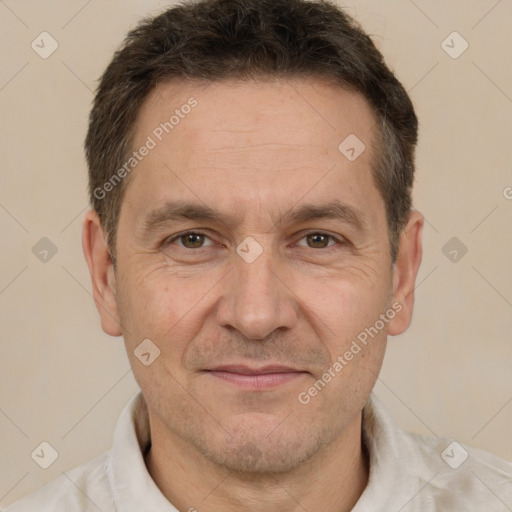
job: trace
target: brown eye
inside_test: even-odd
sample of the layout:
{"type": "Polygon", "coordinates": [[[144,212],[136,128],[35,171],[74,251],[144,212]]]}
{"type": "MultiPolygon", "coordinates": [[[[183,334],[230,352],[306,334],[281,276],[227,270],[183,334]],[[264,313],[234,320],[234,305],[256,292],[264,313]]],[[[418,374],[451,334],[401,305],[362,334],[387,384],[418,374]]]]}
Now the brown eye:
{"type": "Polygon", "coordinates": [[[181,244],[185,247],[191,249],[199,248],[203,246],[205,241],[206,236],[198,233],[187,233],[179,237],[181,244]]]}
{"type": "Polygon", "coordinates": [[[319,233],[313,233],[306,236],[308,246],[312,248],[319,248],[317,249],[328,247],[331,236],[319,233]]]}

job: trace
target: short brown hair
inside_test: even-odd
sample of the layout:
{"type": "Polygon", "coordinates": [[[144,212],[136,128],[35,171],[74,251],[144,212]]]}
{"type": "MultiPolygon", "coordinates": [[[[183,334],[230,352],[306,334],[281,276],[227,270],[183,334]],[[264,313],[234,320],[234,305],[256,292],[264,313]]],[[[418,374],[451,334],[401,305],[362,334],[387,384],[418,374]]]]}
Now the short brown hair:
{"type": "Polygon", "coordinates": [[[414,172],[414,156],[418,125],[413,106],[404,88],[384,62],[382,55],[356,22],[334,4],[320,0],[199,0],[172,7],[156,17],[145,20],[129,33],[101,78],[90,116],[85,148],[89,172],[89,189],[91,202],[105,230],[110,251],[115,263],[116,232],[122,198],[128,179],[122,180],[118,186],[109,187],[109,194],[97,194],[129,157],[136,116],[142,104],[157,84],[174,79],[215,81],[230,79],[248,80],[300,76],[325,79],[363,95],[369,103],[378,122],[376,156],[372,169],[375,182],[385,202],[392,261],[396,260],[400,236],[411,208],[411,194],[414,172]]]}

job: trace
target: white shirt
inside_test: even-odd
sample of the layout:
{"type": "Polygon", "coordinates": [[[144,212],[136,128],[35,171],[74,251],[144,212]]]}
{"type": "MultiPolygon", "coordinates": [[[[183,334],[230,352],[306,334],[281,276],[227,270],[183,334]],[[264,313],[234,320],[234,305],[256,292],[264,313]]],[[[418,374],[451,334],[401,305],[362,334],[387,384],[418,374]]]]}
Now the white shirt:
{"type": "MultiPolygon", "coordinates": [[[[512,512],[512,464],[484,451],[453,443],[449,440],[406,433],[397,427],[381,403],[372,395],[363,412],[363,431],[370,462],[369,483],[352,512],[424,512],[444,511],[512,512]]],[[[177,512],[160,491],[147,471],[144,461],[144,454],[150,442],[148,413],[143,397],[139,392],[123,411],[116,428],[112,450],[86,464],[65,473],[52,482],[8,507],[6,512],[177,512]]]]}

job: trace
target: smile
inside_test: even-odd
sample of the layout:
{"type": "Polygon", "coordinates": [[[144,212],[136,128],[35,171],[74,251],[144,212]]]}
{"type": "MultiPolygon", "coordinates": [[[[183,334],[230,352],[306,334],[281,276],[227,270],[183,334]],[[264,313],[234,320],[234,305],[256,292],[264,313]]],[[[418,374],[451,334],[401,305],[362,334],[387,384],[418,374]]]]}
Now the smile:
{"type": "Polygon", "coordinates": [[[300,371],[290,368],[279,366],[269,366],[257,369],[243,366],[226,366],[217,368],[207,371],[213,377],[240,388],[250,390],[269,390],[293,381],[303,376],[309,372],[300,371]]]}

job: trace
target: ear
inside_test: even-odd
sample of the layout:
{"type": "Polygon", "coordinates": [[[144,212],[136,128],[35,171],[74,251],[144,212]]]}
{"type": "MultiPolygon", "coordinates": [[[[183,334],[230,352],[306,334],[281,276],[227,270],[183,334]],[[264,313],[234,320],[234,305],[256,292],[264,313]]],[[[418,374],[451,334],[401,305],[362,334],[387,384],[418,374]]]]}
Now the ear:
{"type": "Polygon", "coordinates": [[[82,245],[84,253],[89,269],[92,281],[93,293],[96,306],[100,315],[102,328],[104,332],[112,336],[119,336],[123,333],[120,325],[116,299],[116,289],[114,267],[109,253],[105,235],[99,217],[95,211],[89,210],[86,214],[83,222],[82,239],[82,245]]]}
{"type": "Polygon", "coordinates": [[[402,333],[409,327],[412,317],[414,302],[414,292],[416,279],[422,257],[422,232],[424,220],[421,214],[416,211],[412,211],[409,215],[406,225],[401,235],[398,256],[393,271],[393,296],[392,303],[398,302],[403,307],[389,323],[389,328],[388,333],[391,335],[397,335],[402,333]]]}

